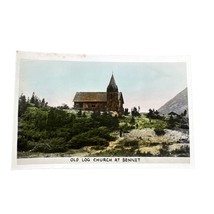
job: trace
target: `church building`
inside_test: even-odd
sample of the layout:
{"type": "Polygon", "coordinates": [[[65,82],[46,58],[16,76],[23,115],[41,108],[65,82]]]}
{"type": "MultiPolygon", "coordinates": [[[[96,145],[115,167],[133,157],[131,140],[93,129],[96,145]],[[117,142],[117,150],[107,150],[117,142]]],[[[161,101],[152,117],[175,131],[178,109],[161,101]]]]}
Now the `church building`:
{"type": "Polygon", "coordinates": [[[112,75],[109,84],[107,88],[106,92],[76,92],[75,96],[73,100],[74,104],[74,109],[93,111],[115,111],[121,114],[123,113],[123,106],[124,102],[122,92],[118,92],[118,88],[115,81],[113,74],[112,75]]]}

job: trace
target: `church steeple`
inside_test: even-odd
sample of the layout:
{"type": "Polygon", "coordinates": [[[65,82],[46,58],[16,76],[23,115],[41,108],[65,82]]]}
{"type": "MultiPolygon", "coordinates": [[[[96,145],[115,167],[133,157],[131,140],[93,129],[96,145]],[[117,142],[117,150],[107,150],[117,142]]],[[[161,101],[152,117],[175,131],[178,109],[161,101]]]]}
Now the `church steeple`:
{"type": "Polygon", "coordinates": [[[112,74],[109,84],[107,88],[107,111],[118,111],[119,102],[118,95],[118,88],[115,81],[113,74],[112,74]]]}
{"type": "Polygon", "coordinates": [[[118,88],[115,81],[113,74],[112,74],[109,84],[107,88],[107,92],[118,92],[118,88]]]}

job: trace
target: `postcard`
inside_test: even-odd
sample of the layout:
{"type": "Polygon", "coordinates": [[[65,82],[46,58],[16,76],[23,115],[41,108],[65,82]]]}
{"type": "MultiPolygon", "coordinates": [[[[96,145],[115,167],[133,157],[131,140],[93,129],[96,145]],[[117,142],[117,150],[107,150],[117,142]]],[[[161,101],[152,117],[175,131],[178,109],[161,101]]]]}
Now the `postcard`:
{"type": "Polygon", "coordinates": [[[190,134],[190,120],[191,116],[188,73],[189,67],[189,61],[187,57],[162,57],[79,55],[44,53],[17,52],[16,102],[15,113],[13,152],[13,168],[38,167],[63,167],[99,165],[106,164],[111,166],[117,164],[125,166],[129,164],[190,164],[192,144],[190,134]]]}

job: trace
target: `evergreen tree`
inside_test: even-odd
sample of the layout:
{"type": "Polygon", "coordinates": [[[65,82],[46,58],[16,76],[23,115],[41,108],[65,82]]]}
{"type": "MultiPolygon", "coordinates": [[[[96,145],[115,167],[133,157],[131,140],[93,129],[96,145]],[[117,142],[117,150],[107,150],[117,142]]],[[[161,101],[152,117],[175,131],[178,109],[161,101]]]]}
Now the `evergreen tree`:
{"type": "Polygon", "coordinates": [[[35,104],[35,93],[34,91],[30,100],[30,103],[35,104]]]}
{"type": "Polygon", "coordinates": [[[149,114],[148,112],[147,116],[149,119],[151,123],[151,119],[153,118],[153,110],[151,109],[149,109],[149,114]]]}
{"type": "Polygon", "coordinates": [[[93,111],[92,115],[91,113],[91,118],[94,119],[95,119],[99,118],[101,114],[100,111],[93,111]]]}
{"type": "Polygon", "coordinates": [[[82,110],[80,109],[77,114],[78,117],[82,117],[82,110]]]}
{"type": "Polygon", "coordinates": [[[128,108],[125,108],[124,115],[127,115],[125,116],[129,115],[128,108]]]}
{"type": "Polygon", "coordinates": [[[50,130],[54,129],[55,127],[55,122],[57,122],[55,119],[55,115],[54,108],[51,108],[48,114],[47,124],[47,128],[50,130]]]}
{"type": "Polygon", "coordinates": [[[157,110],[153,113],[157,116],[159,115],[159,112],[157,110]]]}
{"type": "Polygon", "coordinates": [[[132,116],[137,117],[135,116],[140,116],[140,113],[138,112],[136,107],[133,108],[131,114],[132,112],[132,116]]]}
{"type": "Polygon", "coordinates": [[[67,104],[63,103],[62,106],[63,109],[69,109],[69,106],[67,104]]]}
{"type": "Polygon", "coordinates": [[[34,99],[34,103],[36,107],[39,107],[41,102],[37,96],[35,96],[34,99]]]}
{"type": "Polygon", "coordinates": [[[41,104],[42,107],[45,107],[45,99],[43,97],[41,104]]]}
{"type": "Polygon", "coordinates": [[[176,123],[176,122],[172,115],[170,115],[170,117],[168,121],[168,126],[171,130],[172,129],[175,127],[176,123]]]}
{"type": "Polygon", "coordinates": [[[86,113],[84,112],[83,111],[82,117],[86,117],[86,113]]]}
{"type": "Polygon", "coordinates": [[[131,124],[135,124],[135,119],[133,115],[130,122],[131,124]]]}
{"type": "Polygon", "coordinates": [[[23,115],[25,112],[27,108],[27,104],[25,95],[21,94],[21,96],[19,98],[18,115],[19,117],[23,115]]]}
{"type": "Polygon", "coordinates": [[[149,109],[149,113],[147,113],[147,116],[149,119],[151,123],[151,119],[162,119],[162,117],[160,116],[158,111],[153,109],[149,109]]]}

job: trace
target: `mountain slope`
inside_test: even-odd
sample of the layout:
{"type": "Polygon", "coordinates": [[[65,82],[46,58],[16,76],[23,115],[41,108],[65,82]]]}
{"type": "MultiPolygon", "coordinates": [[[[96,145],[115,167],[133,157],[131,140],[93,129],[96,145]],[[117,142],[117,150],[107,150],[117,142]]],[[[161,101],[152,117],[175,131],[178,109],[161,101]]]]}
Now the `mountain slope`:
{"type": "Polygon", "coordinates": [[[158,109],[159,112],[163,114],[167,114],[171,112],[176,112],[174,113],[180,114],[184,112],[184,110],[187,110],[188,112],[188,101],[187,88],[185,88],[185,89],[176,95],[175,97],[168,101],[168,102],[158,109]]]}

